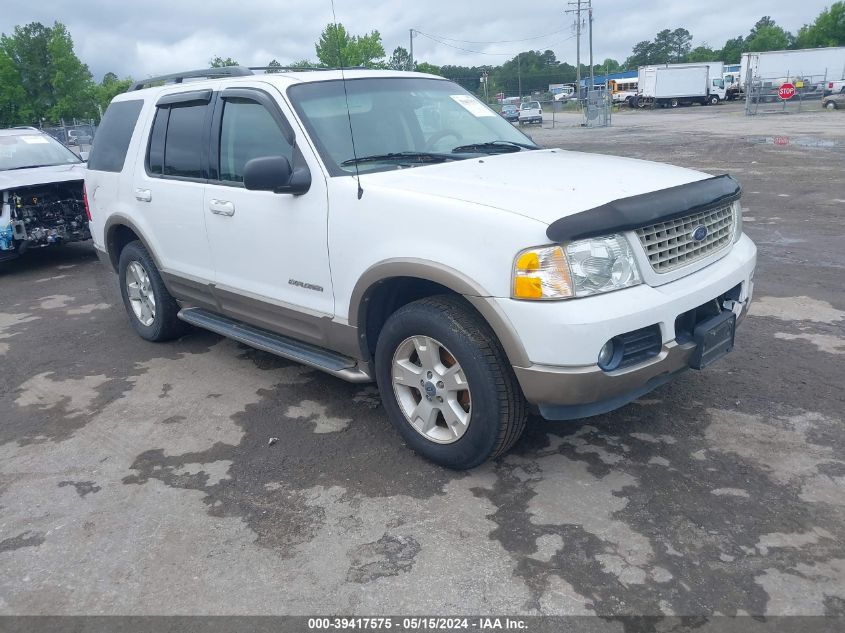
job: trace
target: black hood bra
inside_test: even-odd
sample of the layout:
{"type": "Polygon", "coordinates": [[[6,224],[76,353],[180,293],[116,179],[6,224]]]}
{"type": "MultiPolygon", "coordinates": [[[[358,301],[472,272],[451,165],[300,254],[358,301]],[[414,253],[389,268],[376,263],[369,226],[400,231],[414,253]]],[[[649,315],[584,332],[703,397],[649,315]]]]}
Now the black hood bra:
{"type": "Polygon", "coordinates": [[[738,199],[741,194],[741,185],[729,175],[725,174],[690,183],[620,199],[557,220],[550,224],[546,232],[549,239],[555,242],[569,241],[621,232],[707,210],[738,199]]]}

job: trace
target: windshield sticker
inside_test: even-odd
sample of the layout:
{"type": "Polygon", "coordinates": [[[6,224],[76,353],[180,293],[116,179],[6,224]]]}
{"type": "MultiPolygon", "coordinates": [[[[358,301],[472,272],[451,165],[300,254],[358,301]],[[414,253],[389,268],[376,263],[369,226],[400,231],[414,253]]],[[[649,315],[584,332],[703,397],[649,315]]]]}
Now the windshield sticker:
{"type": "Polygon", "coordinates": [[[40,136],[36,136],[32,135],[33,136],[22,136],[20,137],[23,142],[30,144],[47,144],[50,142],[45,138],[40,136]]]}
{"type": "Polygon", "coordinates": [[[476,117],[481,117],[496,116],[496,114],[476,99],[469,95],[449,95],[452,99],[476,117]]]}

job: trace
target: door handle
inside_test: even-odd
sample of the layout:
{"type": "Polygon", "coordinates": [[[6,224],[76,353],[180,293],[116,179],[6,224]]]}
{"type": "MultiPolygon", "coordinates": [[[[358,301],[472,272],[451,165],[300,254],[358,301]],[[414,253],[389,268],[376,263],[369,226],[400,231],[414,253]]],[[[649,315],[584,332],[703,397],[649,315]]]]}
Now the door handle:
{"type": "Polygon", "coordinates": [[[144,202],[151,202],[151,191],[148,189],[135,188],[135,196],[136,200],[144,202]]]}
{"type": "Polygon", "coordinates": [[[235,208],[233,202],[216,199],[211,199],[209,202],[209,209],[213,214],[225,216],[233,216],[235,212],[235,208]]]}

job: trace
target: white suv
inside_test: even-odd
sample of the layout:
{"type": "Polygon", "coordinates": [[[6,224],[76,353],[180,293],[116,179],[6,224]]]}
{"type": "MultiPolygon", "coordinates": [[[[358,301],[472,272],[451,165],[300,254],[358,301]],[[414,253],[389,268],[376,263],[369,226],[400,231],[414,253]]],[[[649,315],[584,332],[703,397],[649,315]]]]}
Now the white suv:
{"type": "Polygon", "coordinates": [[[739,185],[733,179],[660,164],[538,147],[500,116],[454,83],[427,74],[383,71],[321,71],[260,74],[237,67],[146,80],[165,84],[149,88],[139,85],[111,102],[95,140],[86,177],[93,240],[104,263],[116,272],[131,325],[145,340],[162,341],[178,336],[185,321],[354,382],[377,381],[388,417],[415,451],[452,469],[472,467],[511,448],[523,430],[530,409],[554,421],[580,418],[616,409],[690,368],[701,368],[732,349],[735,327],[749,304],[757,249],[742,232],[739,185]],[[214,71],[222,76],[183,82],[214,71]]]}

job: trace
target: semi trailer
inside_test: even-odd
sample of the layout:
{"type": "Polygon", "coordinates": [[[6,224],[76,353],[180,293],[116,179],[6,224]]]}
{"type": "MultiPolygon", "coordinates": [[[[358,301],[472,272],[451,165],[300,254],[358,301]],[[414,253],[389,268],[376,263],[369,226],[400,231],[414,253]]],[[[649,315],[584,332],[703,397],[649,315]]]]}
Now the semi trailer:
{"type": "Polygon", "coordinates": [[[827,85],[845,79],[845,47],[828,47],[823,48],[742,53],[739,72],[724,73],[725,83],[728,100],[744,97],[749,73],[752,80],[766,87],[775,86],[788,81],[804,81],[808,88],[820,89],[827,93],[833,90],[827,85]]]}

